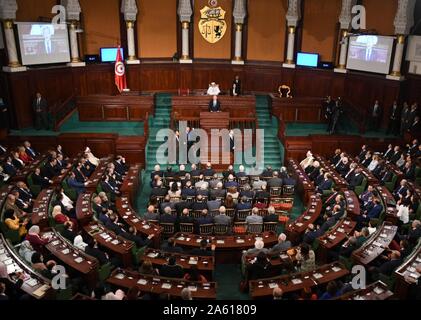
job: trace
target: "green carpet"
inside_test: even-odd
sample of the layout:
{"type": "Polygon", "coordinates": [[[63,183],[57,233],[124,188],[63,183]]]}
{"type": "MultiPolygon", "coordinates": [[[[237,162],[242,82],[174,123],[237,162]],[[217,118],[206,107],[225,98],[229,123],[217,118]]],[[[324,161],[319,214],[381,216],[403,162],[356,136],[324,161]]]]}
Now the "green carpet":
{"type": "Polygon", "coordinates": [[[115,133],[124,136],[144,136],[144,122],[127,122],[123,121],[109,122],[83,122],[79,120],[78,112],[75,111],[61,127],[59,132],[43,130],[35,130],[35,128],[30,128],[19,130],[11,130],[10,136],[56,136],[65,133],[115,133]]]}

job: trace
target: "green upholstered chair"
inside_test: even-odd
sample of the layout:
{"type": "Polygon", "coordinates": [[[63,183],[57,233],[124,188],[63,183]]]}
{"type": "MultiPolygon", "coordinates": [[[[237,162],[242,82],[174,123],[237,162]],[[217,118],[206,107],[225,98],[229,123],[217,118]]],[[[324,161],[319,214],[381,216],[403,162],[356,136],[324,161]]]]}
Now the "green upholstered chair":
{"type": "Polygon", "coordinates": [[[356,192],[357,196],[359,196],[364,192],[367,186],[367,182],[368,182],[367,178],[364,178],[361,184],[360,185],[355,187],[355,194],[356,192]]]}

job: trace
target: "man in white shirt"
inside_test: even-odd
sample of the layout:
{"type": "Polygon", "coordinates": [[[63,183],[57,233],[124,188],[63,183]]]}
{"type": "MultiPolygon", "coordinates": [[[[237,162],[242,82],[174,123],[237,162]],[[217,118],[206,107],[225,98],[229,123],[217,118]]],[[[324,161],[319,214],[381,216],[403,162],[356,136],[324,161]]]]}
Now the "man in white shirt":
{"type": "Polygon", "coordinates": [[[207,95],[214,96],[218,96],[220,93],[221,92],[219,88],[219,85],[214,82],[212,82],[209,86],[207,93],[207,95]]]}

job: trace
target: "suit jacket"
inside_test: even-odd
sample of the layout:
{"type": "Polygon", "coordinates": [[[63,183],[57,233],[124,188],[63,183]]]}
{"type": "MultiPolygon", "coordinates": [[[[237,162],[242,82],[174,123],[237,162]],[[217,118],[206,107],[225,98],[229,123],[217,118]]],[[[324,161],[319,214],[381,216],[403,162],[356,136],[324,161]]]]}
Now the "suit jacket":
{"type": "Polygon", "coordinates": [[[355,175],[351,178],[349,183],[350,185],[351,186],[356,187],[354,186],[358,186],[362,184],[364,178],[363,174],[359,173],[361,174],[355,175]]]}
{"type": "Polygon", "coordinates": [[[169,278],[173,278],[182,279],[184,276],[184,272],[182,267],[178,265],[171,266],[169,265],[163,265],[160,270],[160,276],[169,278]]]}
{"type": "Polygon", "coordinates": [[[170,223],[168,224],[175,223],[177,219],[177,217],[175,215],[169,214],[162,214],[159,218],[159,222],[162,223],[170,223]]]}
{"type": "Polygon", "coordinates": [[[15,176],[17,172],[16,168],[11,164],[7,163],[6,162],[3,166],[3,169],[4,173],[8,174],[10,176],[15,176]]]}
{"type": "Polygon", "coordinates": [[[275,178],[270,179],[267,184],[268,187],[278,188],[282,187],[283,183],[282,179],[274,177],[275,178]]]}
{"type": "Polygon", "coordinates": [[[107,264],[108,260],[105,253],[103,251],[96,248],[92,248],[88,246],[85,249],[85,253],[96,258],[99,262],[101,266],[102,265],[107,264]]]}
{"type": "Polygon", "coordinates": [[[19,198],[23,200],[25,202],[29,202],[32,198],[33,200],[33,195],[32,195],[30,190],[22,189],[23,188],[18,188],[17,190],[19,193],[19,198]]]}
{"type": "Polygon", "coordinates": [[[379,267],[379,272],[385,275],[389,276],[401,265],[402,261],[401,259],[397,259],[395,260],[391,260],[384,263],[379,267]]]}
{"type": "Polygon", "coordinates": [[[34,159],[35,159],[38,154],[33,148],[25,148],[25,150],[26,154],[34,159]]]}
{"type": "Polygon", "coordinates": [[[241,89],[242,83],[241,85],[241,80],[234,80],[233,82],[232,91],[231,89],[231,94],[235,93],[236,95],[240,95],[241,93],[241,89]]]}
{"type": "Polygon", "coordinates": [[[218,101],[217,101],[215,105],[214,106],[214,102],[212,99],[209,103],[209,111],[211,112],[215,112],[220,111],[221,107],[221,105],[218,99],[218,101]]]}
{"type": "Polygon", "coordinates": [[[37,111],[44,113],[48,111],[48,104],[46,99],[42,97],[41,98],[39,105],[38,104],[38,100],[36,97],[33,101],[32,106],[34,112],[37,113],[37,111]]]}
{"type": "Polygon", "coordinates": [[[263,218],[261,216],[255,215],[251,215],[246,217],[246,223],[250,224],[259,223],[263,223],[263,218]]]}
{"type": "Polygon", "coordinates": [[[379,204],[377,204],[367,213],[367,217],[370,219],[374,219],[379,218],[381,211],[382,213],[383,207],[383,206],[379,204]]]}
{"type": "Polygon", "coordinates": [[[391,156],[390,161],[394,163],[395,163],[399,160],[401,156],[401,152],[397,151],[399,152],[396,152],[391,156]]]}
{"type": "Polygon", "coordinates": [[[85,191],[85,187],[83,183],[79,182],[75,179],[70,178],[67,180],[68,186],[74,189],[75,189],[78,194],[81,193],[83,193],[85,191]]]}
{"type": "Polygon", "coordinates": [[[319,185],[318,190],[321,191],[330,190],[332,187],[333,182],[330,180],[325,180],[319,185]]]}
{"type": "Polygon", "coordinates": [[[49,179],[43,176],[44,175],[39,175],[33,174],[32,177],[33,183],[42,187],[42,188],[46,188],[46,187],[50,186],[49,179]]]}
{"type": "Polygon", "coordinates": [[[230,217],[225,215],[219,215],[221,214],[214,216],[214,223],[217,224],[226,225],[230,225],[231,223],[231,219],[230,217]]]}

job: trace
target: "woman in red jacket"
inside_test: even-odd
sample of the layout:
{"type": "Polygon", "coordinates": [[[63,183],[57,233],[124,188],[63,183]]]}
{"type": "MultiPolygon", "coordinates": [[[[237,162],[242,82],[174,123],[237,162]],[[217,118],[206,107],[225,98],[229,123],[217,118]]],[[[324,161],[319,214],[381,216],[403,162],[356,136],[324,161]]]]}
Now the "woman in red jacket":
{"type": "Polygon", "coordinates": [[[19,147],[18,149],[19,159],[23,161],[25,164],[29,164],[30,163],[33,161],[32,157],[29,156],[26,152],[25,148],[23,147],[19,147]]]}
{"type": "Polygon", "coordinates": [[[25,240],[29,241],[35,251],[39,252],[43,252],[43,247],[49,242],[49,238],[45,238],[40,236],[40,230],[39,226],[35,225],[29,229],[27,236],[26,234],[26,236],[25,240]]]}

